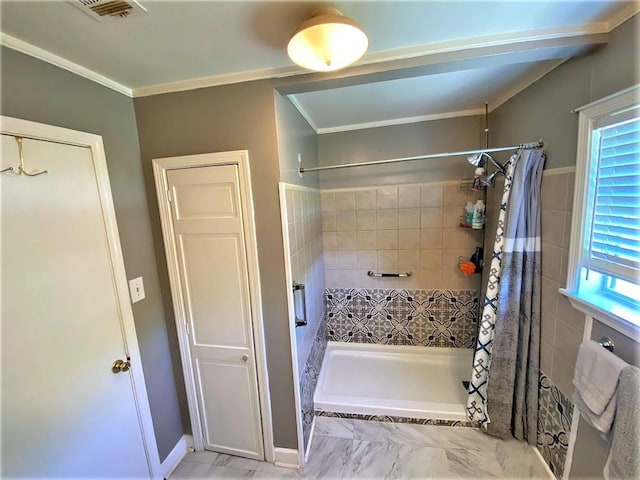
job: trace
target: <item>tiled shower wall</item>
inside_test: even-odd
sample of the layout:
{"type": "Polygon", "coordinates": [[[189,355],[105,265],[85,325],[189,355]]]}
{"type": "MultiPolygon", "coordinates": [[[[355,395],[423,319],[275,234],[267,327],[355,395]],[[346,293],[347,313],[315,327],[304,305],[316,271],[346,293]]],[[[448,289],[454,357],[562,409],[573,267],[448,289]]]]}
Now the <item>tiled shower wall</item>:
{"type": "Polygon", "coordinates": [[[287,225],[288,241],[285,247],[290,259],[291,273],[291,281],[305,284],[307,325],[295,328],[297,351],[298,381],[301,394],[301,411],[305,450],[308,443],[313,415],[313,395],[325,350],[327,339],[324,321],[324,294],[325,282],[322,255],[322,247],[320,205],[320,190],[286,184],[282,184],[281,200],[284,204],[285,224],[287,225]]]}
{"type": "Polygon", "coordinates": [[[327,288],[430,289],[479,290],[480,274],[465,278],[458,269],[458,257],[468,259],[482,240],[482,231],[459,228],[459,223],[466,201],[482,197],[481,193],[460,190],[458,182],[435,183],[362,189],[322,190],[322,225],[327,288]],[[369,270],[394,273],[411,271],[413,276],[406,278],[378,278],[366,276],[369,270]]]}

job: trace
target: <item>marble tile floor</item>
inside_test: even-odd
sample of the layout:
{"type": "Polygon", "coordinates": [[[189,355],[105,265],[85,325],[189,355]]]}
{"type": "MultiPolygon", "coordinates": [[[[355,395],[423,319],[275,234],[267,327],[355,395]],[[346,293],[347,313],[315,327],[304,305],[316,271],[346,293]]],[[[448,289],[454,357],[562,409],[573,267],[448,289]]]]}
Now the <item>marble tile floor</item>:
{"type": "Polygon", "coordinates": [[[169,480],[190,479],[246,478],[253,479],[427,479],[466,478],[551,479],[545,467],[529,445],[515,440],[504,441],[490,437],[473,428],[417,425],[322,417],[317,417],[307,464],[300,470],[281,468],[262,462],[210,452],[189,453],[171,475],[169,480]]]}

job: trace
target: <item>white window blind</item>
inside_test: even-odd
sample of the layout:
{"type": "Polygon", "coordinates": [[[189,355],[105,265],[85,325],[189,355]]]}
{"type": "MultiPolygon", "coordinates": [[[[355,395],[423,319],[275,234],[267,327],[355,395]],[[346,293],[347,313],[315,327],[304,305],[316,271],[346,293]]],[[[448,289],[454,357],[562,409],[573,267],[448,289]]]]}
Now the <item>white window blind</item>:
{"type": "Polygon", "coordinates": [[[587,269],[595,271],[638,284],[640,276],[640,119],[636,118],[622,122],[598,128],[593,131],[592,143],[594,158],[591,177],[595,182],[593,191],[591,219],[591,230],[587,245],[587,269]]]}

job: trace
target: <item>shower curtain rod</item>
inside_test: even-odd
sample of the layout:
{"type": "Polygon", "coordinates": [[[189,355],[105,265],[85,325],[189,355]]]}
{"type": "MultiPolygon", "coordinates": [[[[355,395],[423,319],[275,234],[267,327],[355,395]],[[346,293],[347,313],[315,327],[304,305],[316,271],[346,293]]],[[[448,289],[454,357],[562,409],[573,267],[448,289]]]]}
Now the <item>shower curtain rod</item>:
{"type": "Polygon", "coordinates": [[[482,153],[489,153],[516,150],[523,148],[536,148],[544,146],[542,140],[537,142],[521,144],[513,146],[496,148],[483,149],[433,154],[391,159],[380,160],[376,161],[353,163],[304,168],[303,166],[298,169],[300,173],[347,168],[365,166],[397,163],[407,161],[429,159],[456,156],[467,156],[482,153]]]}

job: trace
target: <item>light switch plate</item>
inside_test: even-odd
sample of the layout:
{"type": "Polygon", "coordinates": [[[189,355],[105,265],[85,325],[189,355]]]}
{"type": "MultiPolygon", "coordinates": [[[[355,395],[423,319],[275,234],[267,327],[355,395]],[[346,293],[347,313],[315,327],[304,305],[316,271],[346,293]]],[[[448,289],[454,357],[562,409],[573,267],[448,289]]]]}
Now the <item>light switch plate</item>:
{"type": "Polygon", "coordinates": [[[143,279],[142,277],[138,277],[133,279],[129,280],[129,284],[131,299],[131,303],[135,303],[145,298],[145,294],[144,290],[143,279]]]}

